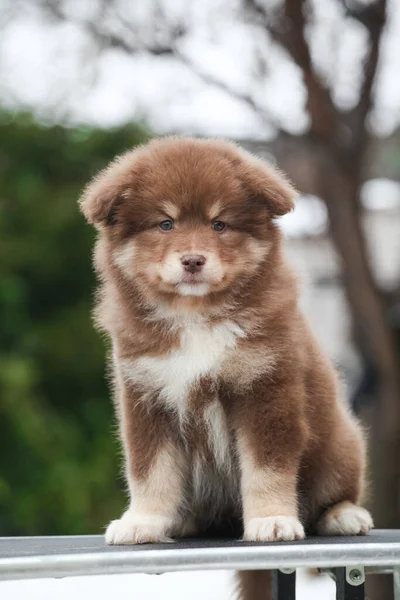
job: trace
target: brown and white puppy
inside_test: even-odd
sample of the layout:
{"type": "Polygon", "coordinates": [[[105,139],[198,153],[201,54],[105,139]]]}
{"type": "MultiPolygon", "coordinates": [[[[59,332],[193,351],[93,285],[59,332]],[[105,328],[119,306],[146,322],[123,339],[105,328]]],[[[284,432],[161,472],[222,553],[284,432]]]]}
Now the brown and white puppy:
{"type": "Polygon", "coordinates": [[[81,201],[82,213],[99,229],[94,261],[101,282],[96,321],[112,340],[117,410],[126,461],[126,473],[131,502],[122,517],[110,523],[105,536],[108,544],[131,544],[162,541],[199,532],[234,515],[242,519],[245,541],[301,540],[307,530],[329,535],[364,534],[373,526],[369,513],[360,506],[365,470],[364,443],[358,426],[345,407],[332,366],[317,343],[299,307],[295,280],[282,255],[280,231],[273,220],[291,210],[296,192],[278,171],[230,143],[176,137],[157,139],[116,159],[88,185],[81,201]]]}

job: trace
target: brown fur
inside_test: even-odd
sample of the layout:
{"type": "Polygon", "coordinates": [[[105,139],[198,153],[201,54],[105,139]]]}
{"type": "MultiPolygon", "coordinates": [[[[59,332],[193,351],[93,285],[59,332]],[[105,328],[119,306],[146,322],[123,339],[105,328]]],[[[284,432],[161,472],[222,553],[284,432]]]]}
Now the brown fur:
{"type": "Polygon", "coordinates": [[[246,540],[296,539],[303,535],[299,520],[307,529],[333,533],[365,533],[371,525],[368,514],[353,506],[361,501],[365,469],[364,446],[359,428],[342,403],[334,370],[321,350],[299,308],[296,282],[281,253],[281,234],[273,219],[293,209],[294,190],[279,172],[233,145],[225,142],[166,137],[119,157],[87,187],[80,204],[85,217],[99,229],[94,262],[101,282],[100,299],[96,312],[97,324],[111,336],[121,430],[127,462],[127,477],[131,494],[131,506],[121,520],[111,523],[108,535],[109,543],[133,543],[166,539],[170,535],[194,533],[228,516],[242,517],[246,540]],[[180,263],[181,256],[192,253],[206,256],[207,262],[200,274],[187,275],[180,263]],[[160,231],[159,224],[170,217],[174,221],[172,231],[160,231]],[[355,511],[357,525],[349,528],[346,510],[355,511]],[[213,230],[215,219],[228,224],[222,232],[213,230]]]}
{"type": "Polygon", "coordinates": [[[271,572],[263,570],[261,571],[242,571],[237,574],[237,591],[238,597],[247,600],[271,600],[272,595],[271,591],[271,572]]]}

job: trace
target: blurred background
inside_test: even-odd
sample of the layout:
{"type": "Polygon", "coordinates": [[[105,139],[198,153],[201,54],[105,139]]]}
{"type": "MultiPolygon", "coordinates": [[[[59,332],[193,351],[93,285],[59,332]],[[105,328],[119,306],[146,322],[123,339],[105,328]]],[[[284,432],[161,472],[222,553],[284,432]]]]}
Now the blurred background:
{"type": "Polygon", "coordinates": [[[155,135],[172,133],[227,137],[280,166],[293,181],[301,193],[294,213],[280,220],[287,237],[287,254],[303,282],[303,303],[317,334],[346,381],[349,401],[369,431],[371,487],[368,501],[378,527],[400,527],[400,3],[396,0],[65,0],[0,0],[0,535],[69,534],[97,533],[124,508],[119,452],[104,366],[107,345],[93,329],[90,317],[95,282],[91,266],[92,231],[78,212],[77,200],[84,183],[117,154],[155,135]]]}

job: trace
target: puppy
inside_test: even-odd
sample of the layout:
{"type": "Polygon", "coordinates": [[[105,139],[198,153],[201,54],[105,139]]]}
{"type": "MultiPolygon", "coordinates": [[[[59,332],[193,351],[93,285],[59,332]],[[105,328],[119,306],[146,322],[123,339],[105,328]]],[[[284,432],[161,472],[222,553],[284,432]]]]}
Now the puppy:
{"type": "Polygon", "coordinates": [[[116,159],[87,186],[80,203],[83,214],[98,230],[94,262],[101,283],[95,321],[112,340],[116,405],[125,457],[131,504],[121,518],[111,522],[106,532],[107,544],[132,544],[169,541],[180,536],[196,535],[235,516],[242,522],[244,540],[263,542],[303,539],[306,530],[324,535],[365,535],[373,525],[369,513],[358,505],[363,493],[365,465],[364,442],[358,425],[346,410],[332,366],[314,338],[299,308],[295,279],[283,257],[281,235],[274,219],[293,209],[296,192],[278,171],[229,142],[172,137],[155,140],[116,159]]]}

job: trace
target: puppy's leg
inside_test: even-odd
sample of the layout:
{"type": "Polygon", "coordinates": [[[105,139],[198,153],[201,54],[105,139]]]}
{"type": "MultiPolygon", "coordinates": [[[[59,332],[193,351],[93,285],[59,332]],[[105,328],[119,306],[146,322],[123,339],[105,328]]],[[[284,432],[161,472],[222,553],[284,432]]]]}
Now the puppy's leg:
{"type": "Polygon", "coordinates": [[[259,571],[240,571],[236,573],[237,591],[237,600],[270,600],[272,596],[271,591],[271,575],[270,571],[261,570],[259,571]]]}
{"type": "Polygon", "coordinates": [[[321,535],[365,535],[374,526],[371,516],[367,510],[357,504],[362,501],[365,473],[365,453],[364,442],[357,425],[349,415],[345,414],[341,416],[336,436],[332,437],[325,445],[324,451],[320,454],[320,469],[318,474],[313,476],[313,484],[311,488],[313,505],[318,507],[317,514],[321,512],[321,508],[327,507],[317,522],[316,527],[317,533],[321,535]]]}
{"type": "Polygon", "coordinates": [[[120,423],[126,463],[126,473],[130,495],[130,506],[120,519],[111,522],[106,531],[106,543],[111,544],[132,544],[170,541],[169,536],[176,531],[180,521],[179,511],[183,501],[183,485],[186,468],[186,461],[178,439],[173,430],[172,416],[152,402],[153,398],[149,396],[139,398],[125,389],[120,396],[120,423]]]}
{"type": "Polygon", "coordinates": [[[241,450],[242,478],[242,493],[244,528],[244,540],[249,541],[287,541],[304,538],[304,529],[298,518],[296,486],[297,476],[297,460],[291,467],[282,468],[270,465],[257,466],[250,455],[245,456],[241,450]]]}
{"type": "Polygon", "coordinates": [[[348,501],[343,501],[334,505],[326,511],[318,522],[317,526],[317,530],[320,535],[364,535],[370,531],[373,526],[372,518],[368,511],[362,507],[354,504],[348,501]]]}
{"type": "Polygon", "coordinates": [[[241,484],[244,526],[244,539],[250,541],[286,541],[304,538],[304,530],[298,516],[297,482],[300,457],[306,434],[306,428],[302,426],[299,411],[295,409],[295,401],[290,402],[295,388],[283,385],[278,391],[269,386],[267,400],[254,389],[256,401],[252,406],[247,403],[247,413],[243,415],[237,431],[238,451],[241,470],[241,484]],[[285,408],[283,413],[275,407],[282,406],[281,394],[284,394],[285,408]]]}

